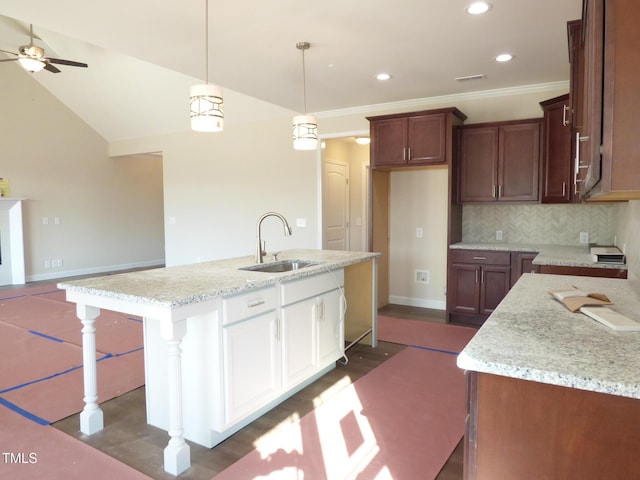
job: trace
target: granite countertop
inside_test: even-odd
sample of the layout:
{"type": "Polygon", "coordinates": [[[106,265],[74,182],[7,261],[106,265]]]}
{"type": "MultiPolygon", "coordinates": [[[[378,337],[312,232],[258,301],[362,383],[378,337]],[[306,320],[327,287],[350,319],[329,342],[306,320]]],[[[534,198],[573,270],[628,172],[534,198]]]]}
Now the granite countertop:
{"type": "MultiPolygon", "coordinates": [[[[247,256],[180,266],[153,269],[109,275],[59,283],[58,287],[64,290],[110,298],[121,301],[172,308],[193,304],[258,288],[276,284],[276,282],[291,280],[340,268],[376,257],[379,253],[297,249],[280,252],[278,260],[296,259],[317,262],[319,264],[292,271],[279,273],[258,272],[238,269],[256,264],[254,256],[247,256]]],[[[269,263],[270,255],[265,258],[265,263],[269,263]]]]}
{"type": "Polygon", "coordinates": [[[640,332],[617,332],[580,313],[572,313],[562,304],[549,295],[549,291],[576,287],[583,291],[605,293],[614,304],[609,307],[640,323],[640,282],[618,279],[538,274],[524,274],[457,358],[458,366],[463,369],[597,392],[640,399],[640,332]]]}
{"type": "Polygon", "coordinates": [[[450,246],[451,249],[465,249],[497,251],[530,252],[538,253],[533,262],[534,265],[551,265],[581,267],[627,269],[626,264],[597,262],[594,262],[589,250],[590,247],[585,245],[579,246],[545,245],[536,244],[508,243],[480,243],[460,242],[450,246]]]}

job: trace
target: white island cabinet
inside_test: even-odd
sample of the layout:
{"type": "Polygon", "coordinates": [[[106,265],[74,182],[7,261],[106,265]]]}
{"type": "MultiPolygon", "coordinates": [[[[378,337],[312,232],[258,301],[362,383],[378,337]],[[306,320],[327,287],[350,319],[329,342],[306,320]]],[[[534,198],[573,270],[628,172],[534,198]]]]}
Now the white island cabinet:
{"type": "Polygon", "coordinates": [[[376,294],[377,254],[369,252],[345,252],[306,250],[282,252],[284,258],[311,260],[312,264],[302,269],[274,274],[242,269],[254,263],[250,257],[121,274],[60,283],[59,287],[66,290],[68,300],[76,303],[83,334],[85,407],[81,415],[81,431],[89,435],[103,429],[103,415],[98,403],[95,351],[95,321],[103,308],[144,317],[145,378],[147,422],[168,431],[170,439],[164,453],[164,470],[176,476],[190,467],[190,451],[185,439],[211,448],[330,370],[345,353],[345,305],[350,302],[350,315],[370,320],[371,345],[376,346],[376,294]],[[363,289],[362,285],[370,285],[370,292],[363,289]]]}

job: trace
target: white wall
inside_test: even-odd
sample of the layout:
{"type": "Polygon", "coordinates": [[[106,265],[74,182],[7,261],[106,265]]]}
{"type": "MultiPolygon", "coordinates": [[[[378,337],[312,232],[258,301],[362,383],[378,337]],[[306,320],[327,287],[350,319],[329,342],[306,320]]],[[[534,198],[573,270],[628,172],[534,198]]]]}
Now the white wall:
{"type": "Polygon", "coordinates": [[[255,254],[256,221],[264,212],[276,211],[285,216],[293,230],[293,235],[285,237],[282,225],[277,218],[268,218],[263,223],[263,236],[268,252],[294,248],[319,248],[318,192],[319,184],[317,151],[293,151],[291,133],[291,115],[260,123],[230,126],[222,132],[210,134],[188,132],[167,137],[164,148],[165,235],[167,266],[255,254]],[[306,227],[296,227],[298,218],[306,220],[306,227]]]}
{"type": "Polygon", "coordinates": [[[438,309],[446,309],[446,267],[448,200],[448,168],[440,166],[414,171],[395,171],[391,173],[390,188],[390,303],[438,309]],[[429,275],[429,283],[419,283],[415,281],[416,270],[427,271],[429,275]],[[423,236],[418,239],[417,228],[422,229],[423,236]]]}
{"type": "Polygon", "coordinates": [[[158,159],[112,159],[107,156],[107,143],[80,119],[36,82],[30,75],[18,68],[3,68],[0,92],[0,176],[9,180],[12,197],[25,197],[23,212],[27,281],[46,279],[162,263],[164,259],[162,200],[162,161],[158,159]],[[46,261],[62,259],[62,266],[46,268],[46,261]]]}

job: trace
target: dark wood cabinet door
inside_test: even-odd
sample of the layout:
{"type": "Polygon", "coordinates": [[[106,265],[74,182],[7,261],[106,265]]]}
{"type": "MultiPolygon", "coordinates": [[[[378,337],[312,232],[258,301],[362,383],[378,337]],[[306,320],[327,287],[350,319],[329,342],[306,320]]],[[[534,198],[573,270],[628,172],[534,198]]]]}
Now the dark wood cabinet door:
{"type": "Polygon", "coordinates": [[[460,202],[492,202],[496,200],[497,188],[498,130],[494,127],[480,127],[476,128],[462,128],[460,134],[460,202]]]}
{"type": "Polygon", "coordinates": [[[391,119],[372,121],[370,126],[371,130],[371,162],[373,166],[387,166],[402,165],[406,164],[407,118],[395,118],[391,119]]]}
{"type": "Polygon", "coordinates": [[[453,263],[449,270],[448,295],[450,295],[450,312],[473,314],[479,313],[480,283],[481,268],[479,265],[465,264],[459,264],[453,263]]]}
{"type": "Polygon", "coordinates": [[[542,189],[541,203],[569,203],[571,199],[572,179],[571,139],[572,140],[571,126],[566,116],[570,110],[568,94],[540,103],[544,111],[544,125],[542,189]]]}
{"type": "Polygon", "coordinates": [[[539,200],[540,166],[540,140],[541,122],[521,123],[500,126],[498,172],[498,183],[499,187],[498,196],[499,201],[512,202],[526,201],[531,202],[539,200]]]}
{"type": "Polygon", "coordinates": [[[441,164],[447,162],[446,155],[446,114],[434,114],[430,115],[408,117],[408,142],[407,159],[409,164],[421,165],[430,164],[441,164]]]}
{"type": "Polygon", "coordinates": [[[515,284],[523,273],[530,273],[534,272],[535,268],[533,264],[533,260],[539,253],[527,252],[522,252],[516,253],[512,253],[511,278],[511,286],[515,285],[515,284]]]}
{"type": "Polygon", "coordinates": [[[490,315],[507,294],[511,285],[511,271],[510,266],[483,266],[481,273],[481,285],[479,313],[487,315],[490,315]]]}

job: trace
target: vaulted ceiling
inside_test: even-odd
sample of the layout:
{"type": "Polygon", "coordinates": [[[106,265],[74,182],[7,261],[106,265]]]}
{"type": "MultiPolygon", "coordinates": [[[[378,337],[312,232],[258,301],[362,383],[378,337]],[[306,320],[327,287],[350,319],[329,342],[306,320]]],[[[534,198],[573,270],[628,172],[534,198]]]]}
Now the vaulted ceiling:
{"type": "MultiPolygon", "coordinates": [[[[284,110],[302,111],[302,59],[295,43],[306,40],[312,44],[305,54],[308,111],[321,112],[445,95],[565,81],[569,78],[566,21],[581,17],[581,0],[492,0],[492,10],[481,16],[470,16],[463,9],[471,0],[324,0],[316,2],[284,0],[209,1],[209,81],[225,87],[225,113],[229,122],[251,114],[255,119],[266,118],[284,110]],[[496,54],[510,52],[515,58],[504,65],[494,61],[496,54]],[[376,81],[375,74],[385,71],[393,76],[387,82],[376,81]],[[482,74],[482,79],[458,81],[454,78],[482,74]]],[[[111,0],[103,2],[80,0],[0,0],[0,49],[12,51],[29,42],[29,24],[33,24],[37,44],[44,47],[47,55],[89,63],[88,69],[61,66],[62,73],[39,72],[33,76],[37,80],[110,141],[139,136],[153,135],[188,129],[187,98],[190,85],[205,80],[205,0],[111,0]]],[[[21,68],[14,62],[0,63],[0,80],[6,68],[21,68]]]]}

